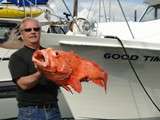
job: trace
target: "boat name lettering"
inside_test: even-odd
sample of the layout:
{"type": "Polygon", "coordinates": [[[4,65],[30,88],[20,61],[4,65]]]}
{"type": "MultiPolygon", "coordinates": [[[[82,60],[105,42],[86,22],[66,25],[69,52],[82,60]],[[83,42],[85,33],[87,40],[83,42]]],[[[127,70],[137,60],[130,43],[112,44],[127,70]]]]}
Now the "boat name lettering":
{"type": "Polygon", "coordinates": [[[156,62],[160,62],[160,56],[144,56],[144,61],[149,61],[156,62]]]}
{"type": "MultiPolygon", "coordinates": [[[[104,56],[105,59],[114,59],[117,60],[115,59],[129,60],[127,59],[132,60],[138,60],[139,58],[139,56],[137,55],[133,55],[119,54],[117,53],[113,54],[109,53],[105,53],[104,56]]],[[[160,56],[154,56],[144,55],[146,56],[142,56],[142,60],[152,62],[160,62],[160,56]]]]}
{"type": "Polygon", "coordinates": [[[136,60],[140,57],[137,55],[129,55],[123,54],[125,55],[116,54],[106,53],[105,55],[104,53],[104,58],[109,59],[113,58],[111,59],[116,59],[129,60],[127,59],[132,60],[136,60]]]}

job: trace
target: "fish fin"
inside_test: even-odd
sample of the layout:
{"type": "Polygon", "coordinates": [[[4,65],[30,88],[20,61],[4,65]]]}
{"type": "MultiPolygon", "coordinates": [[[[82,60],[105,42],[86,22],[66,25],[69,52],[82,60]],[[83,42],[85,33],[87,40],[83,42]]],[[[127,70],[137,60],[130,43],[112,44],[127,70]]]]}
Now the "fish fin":
{"type": "Polygon", "coordinates": [[[92,79],[91,81],[96,84],[102,86],[100,87],[104,87],[104,85],[102,81],[100,80],[102,79],[92,79]]]}
{"type": "Polygon", "coordinates": [[[107,93],[107,85],[108,77],[108,73],[104,72],[103,72],[103,80],[105,93],[107,93]]]}
{"type": "Polygon", "coordinates": [[[73,93],[70,88],[65,85],[62,85],[62,87],[68,91],[70,91],[73,95],[73,93]]]}
{"type": "Polygon", "coordinates": [[[68,84],[77,92],[80,93],[82,91],[82,87],[81,83],[79,79],[76,78],[78,77],[76,77],[72,75],[71,75],[69,79],[68,81],[67,79],[68,84]]]}
{"type": "Polygon", "coordinates": [[[101,86],[104,87],[105,93],[106,93],[107,86],[108,74],[105,72],[102,73],[102,78],[100,79],[101,78],[97,79],[92,79],[91,81],[96,84],[101,86]]]}

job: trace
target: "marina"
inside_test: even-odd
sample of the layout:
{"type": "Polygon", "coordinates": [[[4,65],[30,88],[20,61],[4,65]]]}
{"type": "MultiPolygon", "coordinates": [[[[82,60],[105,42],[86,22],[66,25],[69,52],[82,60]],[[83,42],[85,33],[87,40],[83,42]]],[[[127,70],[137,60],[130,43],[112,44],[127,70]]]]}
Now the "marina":
{"type": "MultiPolygon", "coordinates": [[[[69,31],[65,34],[59,34],[43,32],[41,38],[41,45],[47,48],[52,48],[56,50],[73,51],[81,57],[95,62],[104,70],[108,73],[107,93],[105,95],[104,89],[96,85],[90,81],[82,83],[82,91],[80,94],[75,92],[72,94],[61,87],[59,91],[59,104],[64,120],[98,120],[102,119],[107,120],[160,120],[160,98],[159,94],[160,90],[159,84],[160,84],[159,64],[160,60],[160,34],[159,30],[160,26],[159,12],[160,8],[160,1],[156,0],[144,0],[148,5],[148,7],[142,16],[138,21],[116,22],[96,22],[85,19],[75,19],[73,22],[73,31],[69,31]]],[[[16,118],[17,106],[15,98],[15,85],[11,81],[10,72],[9,74],[8,66],[9,56],[17,49],[12,49],[0,48],[0,56],[1,60],[0,65],[1,66],[0,73],[1,78],[0,81],[0,105],[3,110],[0,110],[0,119],[16,118]],[[7,114],[9,110],[11,114],[7,114]]],[[[57,27],[56,24],[49,26],[53,28],[57,27]]],[[[45,24],[50,25],[50,20],[48,24],[45,21],[45,24]]],[[[45,28],[44,31],[48,31],[45,28]]]]}

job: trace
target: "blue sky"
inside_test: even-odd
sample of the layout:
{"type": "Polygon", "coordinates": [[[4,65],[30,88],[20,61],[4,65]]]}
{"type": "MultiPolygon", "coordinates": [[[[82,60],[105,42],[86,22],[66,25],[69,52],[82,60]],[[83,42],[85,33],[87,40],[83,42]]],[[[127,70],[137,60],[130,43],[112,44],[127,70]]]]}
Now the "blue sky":
{"type": "Polygon", "coordinates": [[[138,4],[142,4],[142,0],[129,0],[131,1],[138,4]]]}
{"type": "MultiPolygon", "coordinates": [[[[119,0],[120,2],[124,2],[128,3],[131,2],[137,4],[142,4],[140,5],[144,4],[143,1],[144,0],[119,0]]],[[[91,3],[93,1],[95,2],[99,0],[79,0],[78,0],[79,4],[84,3],[90,2],[91,3]]],[[[75,0],[64,0],[70,5],[68,6],[72,6],[73,5],[73,1],[75,0]]],[[[110,1],[116,2],[117,2],[117,0],[113,0],[110,1]]],[[[109,1],[111,0],[105,0],[103,1],[107,2],[105,1],[109,1]]],[[[101,1],[102,1],[102,0],[101,0],[101,1]]]]}
{"type": "MultiPolygon", "coordinates": [[[[131,21],[134,20],[134,10],[137,10],[137,14],[138,18],[140,17],[146,8],[147,4],[145,4],[144,5],[143,0],[119,0],[122,6],[126,16],[127,16],[127,19],[131,21]]],[[[78,17],[82,17],[86,18],[86,17],[88,14],[88,12],[90,16],[94,16],[95,19],[96,14],[98,18],[98,12],[96,11],[100,10],[97,8],[98,0],[94,0],[91,11],[89,12],[90,7],[92,2],[92,0],[78,0],[79,4],[78,5],[78,17]]],[[[111,0],[111,9],[109,10],[109,2],[110,0],[104,0],[105,6],[105,10],[107,11],[110,11],[110,13],[106,12],[107,16],[109,16],[109,14],[113,14],[111,16],[112,18],[110,19],[118,21],[123,21],[124,19],[122,17],[122,13],[118,4],[117,0],[111,0]]],[[[55,11],[55,13],[59,13],[60,16],[63,16],[62,12],[67,12],[67,10],[64,6],[62,2],[59,1],[61,0],[49,0],[56,2],[57,5],[52,5],[52,6],[55,11]],[[57,8],[57,12],[56,10],[57,8]]],[[[64,0],[66,3],[71,12],[73,12],[73,4],[74,0],[64,0]]],[[[100,15],[101,17],[104,15],[100,15]]],[[[100,11],[105,11],[103,10],[102,10],[100,11]]],[[[92,17],[91,19],[93,19],[92,17]]]]}

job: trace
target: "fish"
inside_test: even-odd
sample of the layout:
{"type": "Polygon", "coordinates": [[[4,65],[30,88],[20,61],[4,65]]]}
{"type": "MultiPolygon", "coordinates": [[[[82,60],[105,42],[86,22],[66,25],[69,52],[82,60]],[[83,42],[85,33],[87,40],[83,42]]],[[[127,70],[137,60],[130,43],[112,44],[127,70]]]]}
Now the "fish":
{"type": "Polygon", "coordinates": [[[68,91],[72,92],[71,88],[78,93],[81,93],[82,89],[82,85],[81,82],[87,82],[91,81],[96,84],[104,88],[105,93],[106,93],[108,77],[108,73],[103,70],[98,64],[92,61],[81,57],[77,54],[72,51],[67,52],[62,50],[55,50],[51,48],[45,48],[47,49],[37,50],[35,51],[32,57],[32,60],[37,66],[41,68],[45,76],[50,80],[60,86],[61,86],[68,91]]]}

